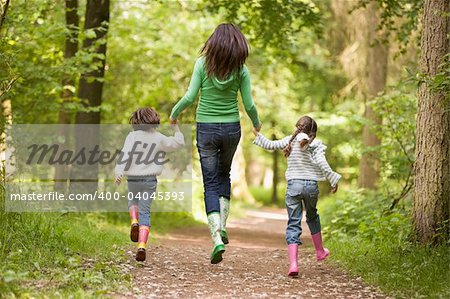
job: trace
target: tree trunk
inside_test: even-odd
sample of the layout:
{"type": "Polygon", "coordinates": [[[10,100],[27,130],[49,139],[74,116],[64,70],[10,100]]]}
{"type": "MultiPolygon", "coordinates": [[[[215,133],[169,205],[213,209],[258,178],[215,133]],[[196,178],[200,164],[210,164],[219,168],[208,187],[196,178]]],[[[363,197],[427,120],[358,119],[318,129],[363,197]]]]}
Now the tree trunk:
{"type": "MultiPolygon", "coordinates": [[[[97,55],[91,62],[99,66],[95,70],[89,71],[82,74],[79,82],[78,93],[78,97],[83,101],[86,108],[99,108],[101,104],[106,57],[106,36],[109,24],[109,12],[110,0],[88,0],[86,10],[84,31],[92,30],[96,33],[94,37],[85,39],[83,43],[83,48],[86,52],[97,55]]],[[[71,189],[80,192],[93,193],[97,188],[97,180],[98,168],[96,164],[94,165],[85,165],[82,167],[73,167],[71,171],[71,189]],[[74,184],[77,180],[81,184],[74,184]]],[[[99,144],[99,127],[79,128],[74,131],[75,141],[75,147],[77,152],[83,148],[92,149],[99,144]]],[[[81,111],[76,114],[75,120],[76,124],[100,124],[100,111],[81,111]]]]}
{"type": "MultiPolygon", "coordinates": [[[[272,193],[271,200],[274,205],[278,202],[278,192],[279,172],[279,152],[275,150],[275,151],[272,152],[273,164],[273,172],[272,189],[272,193]]],[[[276,128],[276,123],[277,122],[273,121],[271,122],[272,128],[276,128]]],[[[277,138],[275,132],[272,136],[272,140],[276,140],[277,138]]]]}
{"type": "MultiPolygon", "coordinates": [[[[416,136],[415,195],[413,209],[413,218],[415,234],[418,241],[424,244],[435,243],[444,243],[449,236],[450,226],[449,214],[450,196],[450,113],[445,92],[433,90],[428,81],[422,83],[419,90],[416,136]]],[[[449,49],[450,20],[448,14],[450,9],[448,0],[425,0],[422,19],[423,29],[421,40],[421,52],[420,65],[421,73],[425,75],[428,80],[432,80],[449,49]]]]}
{"type": "Polygon", "coordinates": [[[0,4],[1,6],[1,14],[0,25],[0,29],[1,31],[5,18],[6,20],[6,16],[10,0],[2,0],[0,4]]]}
{"type": "Polygon", "coordinates": [[[0,183],[5,184],[6,180],[6,175],[10,176],[14,174],[15,169],[14,164],[15,166],[15,156],[13,155],[14,149],[6,146],[6,131],[12,123],[12,105],[10,99],[6,99],[1,101],[2,117],[3,119],[1,123],[2,131],[0,137],[0,183]],[[8,173],[6,173],[6,169],[9,169],[8,173]]]}
{"type": "MultiPolygon", "coordinates": [[[[79,98],[86,101],[85,106],[88,107],[99,107],[101,104],[106,57],[106,40],[105,40],[109,24],[109,0],[88,0],[87,3],[85,18],[85,30],[94,29],[96,36],[93,38],[88,38],[83,41],[83,49],[87,50],[91,53],[99,54],[101,56],[93,59],[92,64],[100,63],[100,66],[94,70],[82,74],[80,78],[78,96],[79,98]],[[95,49],[92,52],[88,50],[96,43],[95,49]]],[[[83,111],[76,114],[76,124],[100,124],[100,111],[90,112],[83,111]]]]}
{"type": "Polygon", "coordinates": [[[366,33],[364,42],[365,46],[365,59],[366,63],[361,83],[362,94],[364,98],[365,108],[364,116],[367,122],[363,128],[362,139],[365,151],[361,158],[359,167],[360,171],[358,182],[359,186],[365,188],[375,189],[379,178],[380,164],[377,154],[372,148],[380,145],[380,140],[370,126],[381,124],[381,120],[375,114],[368,102],[376,97],[379,92],[383,91],[386,83],[388,56],[388,46],[381,42],[377,42],[377,27],[380,21],[379,14],[377,11],[376,3],[370,3],[365,10],[366,33]]]}
{"type": "MultiPolygon", "coordinates": [[[[65,42],[65,49],[64,58],[67,60],[72,59],[76,54],[78,50],[78,34],[79,20],[77,12],[78,8],[78,0],[65,0],[65,8],[66,28],[68,31],[65,42]]],[[[66,104],[70,102],[74,94],[72,90],[75,86],[75,79],[73,75],[69,73],[64,75],[62,82],[63,89],[62,94],[63,103],[58,116],[58,123],[62,125],[59,130],[59,135],[64,137],[64,142],[60,143],[59,150],[62,152],[68,148],[69,136],[68,127],[66,125],[71,123],[70,115],[66,109],[66,104]]],[[[68,169],[67,165],[56,164],[55,169],[55,190],[61,191],[65,191],[67,186],[68,169]]]]}
{"type": "Polygon", "coordinates": [[[360,159],[358,185],[365,188],[375,188],[379,177],[380,162],[376,153],[372,148],[379,145],[380,141],[371,129],[371,126],[381,123],[372,110],[369,103],[378,93],[384,89],[386,81],[389,46],[378,42],[379,38],[377,30],[380,20],[376,1],[372,1],[364,8],[360,8],[349,14],[349,10],[358,4],[357,0],[350,1],[332,0],[331,7],[333,14],[333,25],[330,31],[331,41],[331,49],[340,54],[340,60],[343,69],[349,78],[349,84],[341,91],[345,96],[354,90],[356,98],[364,102],[364,117],[367,123],[363,128],[362,139],[365,151],[360,159]]]}

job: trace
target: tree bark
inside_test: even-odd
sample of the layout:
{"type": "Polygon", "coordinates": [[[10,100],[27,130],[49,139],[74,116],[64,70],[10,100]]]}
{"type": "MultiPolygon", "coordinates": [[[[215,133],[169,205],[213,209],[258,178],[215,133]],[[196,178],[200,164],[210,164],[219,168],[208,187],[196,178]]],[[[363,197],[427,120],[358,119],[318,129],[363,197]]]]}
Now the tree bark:
{"type": "Polygon", "coordinates": [[[450,9],[448,0],[425,0],[422,19],[423,29],[421,40],[421,52],[420,65],[421,73],[428,79],[419,86],[416,136],[415,191],[413,210],[413,219],[415,234],[418,241],[424,244],[437,243],[445,243],[449,236],[450,226],[449,213],[450,197],[450,113],[445,92],[433,90],[429,82],[437,74],[439,67],[449,50],[450,19],[448,15],[450,9]]]}
{"type": "Polygon", "coordinates": [[[2,9],[0,23],[0,31],[1,31],[4,21],[6,18],[7,11],[9,6],[10,0],[5,0],[7,1],[2,1],[1,6],[2,4],[2,9]]]}
{"type": "MultiPolygon", "coordinates": [[[[106,39],[109,23],[109,16],[110,0],[87,0],[84,31],[94,30],[95,34],[92,38],[86,38],[83,43],[83,49],[87,52],[95,56],[91,63],[97,65],[96,69],[81,74],[78,89],[78,97],[82,100],[84,105],[87,109],[92,108],[98,109],[101,105],[107,46],[106,39]]],[[[87,193],[94,193],[97,187],[98,164],[93,165],[85,165],[82,167],[72,167],[71,172],[71,183],[70,187],[72,191],[87,193]]],[[[75,147],[77,152],[83,148],[92,149],[99,144],[99,130],[98,126],[93,126],[85,127],[77,126],[74,133],[75,141],[75,147]]],[[[76,113],[75,122],[77,125],[84,124],[100,124],[100,111],[81,111],[76,113]]]]}
{"type": "MultiPolygon", "coordinates": [[[[79,83],[78,97],[81,99],[86,101],[85,106],[88,107],[99,107],[101,104],[104,74],[105,70],[106,54],[107,45],[105,40],[109,24],[109,0],[88,0],[87,3],[84,30],[94,29],[95,33],[95,37],[85,39],[83,43],[83,49],[95,54],[98,54],[102,56],[93,59],[92,63],[95,64],[99,63],[101,65],[94,70],[82,74],[79,83]],[[92,52],[88,50],[95,44],[95,48],[92,52]]],[[[100,124],[100,111],[92,112],[81,111],[76,114],[76,124],[100,124]]]]}
{"type": "MultiPolygon", "coordinates": [[[[65,10],[66,28],[68,32],[66,36],[64,58],[66,60],[72,59],[78,51],[78,35],[79,29],[78,4],[78,0],[65,0],[65,10]]],[[[60,143],[59,148],[61,152],[68,148],[69,136],[68,127],[66,125],[71,123],[71,118],[65,106],[70,102],[74,94],[75,93],[71,90],[75,85],[75,77],[69,73],[64,75],[62,82],[63,89],[62,94],[62,106],[59,113],[58,119],[58,123],[61,124],[59,131],[60,136],[64,137],[64,142],[60,143]]],[[[61,191],[65,191],[67,186],[67,179],[69,171],[67,165],[56,164],[55,169],[55,190],[61,191]]]]}
{"type": "Polygon", "coordinates": [[[361,83],[362,94],[364,98],[365,110],[364,117],[368,123],[364,125],[363,129],[362,138],[363,144],[366,151],[361,158],[359,168],[360,172],[358,182],[359,186],[363,188],[375,189],[379,179],[380,163],[377,153],[372,148],[380,145],[380,141],[371,126],[381,124],[381,120],[375,114],[369,103],[370,100],[377,96],[379,92],[383,91],[385,86],[387,73],[388,55],[388,46],[377,40],[377,28],[380,21],[379,14],[377,11],[376,3],[370,3],[365,10],[366,28],[365,41],[363,41],[365,45],[366,63],[361,83]]]}
{"type": "MultiPolygon", "coordinates": [[[[272,152],[273,166],[272,164],[273,170],[272,189],[272,193],[271,200],[273,204],[277,204],[278,200],[278,192],[279,172],[279,152],[275,150],[275,151],[272,152]]],[[[273,121],[271,122],[272,128],[276,128],[276,123],[277,122],[273,121]]],[[[276,140],[277,139],[276,134],[272,134],[272,140],[276,140]]]]}

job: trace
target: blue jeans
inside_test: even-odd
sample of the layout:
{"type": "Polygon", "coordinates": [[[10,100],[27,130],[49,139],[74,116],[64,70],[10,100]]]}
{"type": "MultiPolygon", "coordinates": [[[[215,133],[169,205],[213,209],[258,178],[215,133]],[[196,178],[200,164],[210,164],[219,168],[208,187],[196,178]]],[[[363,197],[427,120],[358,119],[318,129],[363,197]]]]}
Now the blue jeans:
{"type": "Polygon", "coordinates": [[[133,196],[128,195],[128,208],[133,205],[138,205],[138,217],[139,225],[142,225],[150,227],[150,215],[152,200],[153,200],[157,185],[157,181],[156,176],[127,176],[127,186],[129,194],[132,194],[133,196]]]}
{"type": "Polygon", "coordinates": [[[312,235],[321,231],[320,219],[316,207],[319,191],[317,182],[312,180],[290,179],[288,182],[285,200],[287,210],[289,218],[286,231],[286,238],[287,244],[302,244],[300,237],[302,232],[301,223],[303,211],[302,201],[306,210],[306,221],[312,235]]]}
{"type": "Polygon", "coordinates": [[[197,145],[199,153],[204,185],[204,197],[206,212],[208,214],[212,212],[220,212],[219,196],[222,196],[230,199],[230,194],[231,186],[230,177],[231,163],[241,136],[241,130],[240,123],[197,123],[197,145]]]}

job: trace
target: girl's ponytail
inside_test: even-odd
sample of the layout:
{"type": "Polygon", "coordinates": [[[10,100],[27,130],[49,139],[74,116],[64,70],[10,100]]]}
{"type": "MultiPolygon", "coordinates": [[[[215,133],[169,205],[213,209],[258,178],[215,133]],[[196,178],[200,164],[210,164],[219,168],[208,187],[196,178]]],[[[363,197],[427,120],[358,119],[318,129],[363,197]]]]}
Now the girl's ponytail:
{"type": "Polygon", "coordinates": [[[283,150],[284,154],[286,158],[290,156],[292,149],[292,143],[300,132],[302,132],[302,128],[301,127],[297,127],[296,131],[293,134],[288,144],[283,150]]]}
{"type": "MultiPolygon", "coordinates": [[[[317,124],[311,117],[307,116],[303,116],[297,121],[296,126],[296,130],[293,134],[288,144],[283,150],[286,158],[290,156],[292,149],[292,144],[298,134],[302,132],[308,135],[309,139],[309,144],[316,137],[317,131],[317,124]]],[[[301,144],[300,146],[304,146],[304,143],[303,145],[301,144]]]]}

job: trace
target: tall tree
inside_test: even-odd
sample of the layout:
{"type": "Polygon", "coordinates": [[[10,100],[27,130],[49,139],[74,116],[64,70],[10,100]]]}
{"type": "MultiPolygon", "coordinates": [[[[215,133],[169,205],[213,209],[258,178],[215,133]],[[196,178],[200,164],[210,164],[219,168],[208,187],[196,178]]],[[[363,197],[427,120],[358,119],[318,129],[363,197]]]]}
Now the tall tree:
{"type": "MultiPolygon", "coordinates": [[[[272,203],[277,204],[278,200],[278,193],[279,173],[279,152],[277,151],[273,151],[272,154],[272,163],[273,173],[272,188],[272,192],[271,199],[272,203]]],[[[273,119],[271,123],[272,128],[276,128],[276,120],[273,119]]],[[[272,140],[277,140],[277,137],[274,131],[272,135],[272,140]]]]}
{"type": "MultiPolygon", "coordinates": [[[[106,40],[109,24],[110,0],[88,0],[86,6],[84,31],[87,38],[83,42],[83,48],[84,54],[90,57],[89,65],[85,66],[86,71],[82,73],[79,81],[78,92],[78,96],[83,102],[85,109],[76,113],[75,124],[100,124],[100,111],[99,109],[101,104],[105,69],[107,44],[106,40]]],[[[98,164],[93,165],[85,165],[82,167],[72,167],[70,176],[71,180],[70,189],[79,192],[94,192],[97,188],[98,164]]],[[[90,127],[86,128],[78,126],[74,132],[75,142],[75,147],[77,152],[84,148],[93,150],[95,146],[99,144],[99,127],[90,127]]]]}
{"type": "MultiPolygon", "coordinates": [[[[64,58],[66,62],[74,58],[78,50],[78,36],[79,28],[78,5],[78,0],[65,0],[65,10],[66,28],[67,32],[65,42],[64,58]]],[[[62,106],[59,112],[58,123],[63,125],[59,129],[59,134],[65,137],[63,143],[61,143],[59,149],[61,152],[65,150],[67,142],[69,142],[68,128],[64,125],[71,123],[70,116],[65,105],[69,103],[74,95],[74,91],[76,82],[73,74],[67,72],[62,79],[63,92],[62,90],[62,106]]],[[[55,168],[55,188],[58,190],[65,190],[66,186],[66,180],[68,173],[68,169],[67,165],[57,164],[55,168]]]]}
{"type": "Polygon", "coordinates": [[[446,61],[448,66],[450,23],[449,13],[450,9],[450,2],[446,0],[425,0],[423,8],[422,25],[420,69],[426,79],[421,84],[419,90],[416,137],[415,194],[413,209],[414,227],[417,239],[422,243],[443,243],[448,239],[450,228],[449,212],[450,202],[450,108],[447,96],[449,92],[448,87],[443,89],[436,89],[433,85],[434,77],[439,73],[440,65],[446,61]]]}
{"type": "Polygon", "coordinates": [[[364,53],[366,62],[363,71],[360,87],[363,96],[365,107],[364,117],[366,122],[363,128],[362,137],[363,145],[366,150],[361,158],[359,168],[360,171],[358,181],[359,187],[374,189],[379,178],[380,164],[377,154],[372,148],[380,145],[380,141],[373,129],[373,124],[380,124],[381,121],[375,114],[369,103],[370,100],[377,96],[378,93],[384,90],[387,75],[388,55],[388,48],[387,44],[379,41],[377,30],[380,20],[376,2],[371,2],[365,9],[364,15],[365,17],[364,40],[361,42],[365,50],[364,53]]]}
{"type": "Polygon", "coordinates": [[[94,54],[91,63],[92,67],[82,74],[79,82],[78,95],[80,99],[85,101],[86,108],[94,107],[98,111],[81,111],[76,114],[76,124],[100,124],[100,113],[97,109],[101,104],[106,57],[106,48],[107,50],[106,36],[109,26],[110,0],[88,0],[86,8],[84,29],[88,37],[83,41],[83,49],[88,53],[94,54]]]}
{"type": "MultiPolygon", "coordinates": [[[[67,33],[65,41],[65,47],[64,58],[66,61],[71,59],[75,57],[78,51],[78,38],[79,28],[78,5],[78,0],[65,0],[65,10],[66,27],[67,33]]],[[[63,106],[59,113],[59,124],[70,124],[70,117],[64,105],[69,102],[74,95],[75,79],[72,73],[66,73],[62,81],[63,89],[62,96],[63,102],[63,106]]]]}
{"type": "Polygon", "coordinates": [[[333,0],[331,4],[335,25],[339,24],[339,28],[335,26],[330,31],[332,48],[341,53],[340,58],[342,66],[350,81],[343,90],[354,90],[357,98],[364,102],[364,117],[365,123],[363,127],[362,140],[364,152],[360,160],[358,184],[364,188],[375,188],[379,177],[380,163],[374,148],[380,144],[380,140],[372,129],[373,125],[382,122],[376,116],[370,105],[370,101],[385,88],[388,65],[388,56],[389,48],[379,30],[380,16],[376,2],[370,1],[347,1],[333,0]]]}
{"type": "MultiPolygon", "coordinates": [[[[11,124],[12,115],[11,106],[11,99],[3,99],[3,96],[7,94],[11,88],[13,84],[17,78],[9,80],[5,83],[1,81],[0,90],[0,97],[1,101],[0,104],[2,118],[0,122],[0,153],[2,153],[6,150],[5,146],[4,141],[6,137],[5,133],[6,129],[6,125],[11,124]]],[[[0,34],[6,16],[10,0],[2,0],[0,3],[1,13],[0,18],[0,34]]],[[[5,66],[1,65],[2,69],[5,66]]]]}

